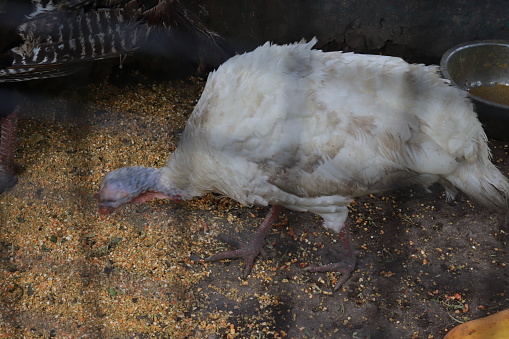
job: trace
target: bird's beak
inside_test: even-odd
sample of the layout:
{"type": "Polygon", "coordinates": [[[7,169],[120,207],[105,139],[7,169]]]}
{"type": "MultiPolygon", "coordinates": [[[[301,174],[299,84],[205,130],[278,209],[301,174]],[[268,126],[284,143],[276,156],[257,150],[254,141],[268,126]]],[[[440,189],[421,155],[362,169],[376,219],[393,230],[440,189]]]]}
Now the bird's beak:
{"type": "Polygon", "coordinates": [[[107,216],[113,213],[115,209],[114,208],[110,208],[103,206],[102,206],[99,204],[98,212],[101,216],[105,218],[107,216]]]}
{"type": "Polygon", "coordinates": [[[116,209],[116,207],[107,206],[102,202],[100,200],[100,196],[97,192],[95,195],[94,193],[94,197],[98,202],[98,212],[100,215],[102,219],[104,219],[109,215],[113,213],[116,209]]]}

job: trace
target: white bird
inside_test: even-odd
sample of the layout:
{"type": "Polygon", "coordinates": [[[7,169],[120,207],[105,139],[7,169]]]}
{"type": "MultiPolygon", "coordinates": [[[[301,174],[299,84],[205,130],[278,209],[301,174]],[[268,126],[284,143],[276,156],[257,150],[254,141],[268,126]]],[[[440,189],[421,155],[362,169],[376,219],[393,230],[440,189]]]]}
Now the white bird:
{"type": "Polygon", "coordinates": [[[211,192],[221,193],[245,205],[274,205],[253,240],[247,244],[229,241],[240,249],[214,255],[207,260],[242,257],[246,260],[245,276],[249,273],[255,258],[262,249],[264,236],[271,228],[281,206],[298,211],[310,211],[322,217],[326,228],[340,233],[344,258],[341,262],[308,269],[312,271],[338,271],[343,274],[334,288],[338,289],[349,277],[355,266],[355,257],[346,228],[349,203],[356,197],[417,184],[427,186],[437,182],[443,185],[448,199],[453,199],[458,191],[462,191],[484,205],[507,212],[509,189],[509,181],[491,162],[486,136],[465,92],[450,85],[438,75],[437,67],[411,64],[394,57],[313,50],[314,38],[311,42],[280,46],[267,43],[252,52],[233,57],[210,75],[202,95],[187,123],[178,148],[169,159],[166,167],[158,169],[137,167],[123,168],[111,172],[104,178],[98,197],[100,214],[109,214],[124,203],[145,201],[155,198],[185,200],[211,192]]]}

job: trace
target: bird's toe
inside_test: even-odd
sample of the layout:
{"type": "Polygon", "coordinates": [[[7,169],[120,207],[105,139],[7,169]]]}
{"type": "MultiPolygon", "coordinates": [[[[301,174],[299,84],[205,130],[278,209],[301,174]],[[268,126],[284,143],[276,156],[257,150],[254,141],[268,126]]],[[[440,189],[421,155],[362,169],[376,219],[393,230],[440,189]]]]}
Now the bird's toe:
{"type": "Polygon", "coordinates": [[[245,260],[245,268],[243,274],[244,278],[248,276],[254,264],[256,258],[260,253],[262,256],[266,256],[266,252],[263,248],[263,242],[260,242],[257,238],[247,243],[242,242],[232,237],[220,233],[219,238],[220,240],[232,246],[237,247],[236,250],[221,252],[208,257],[204,261],[216,261],[226,259],[232,259],[241,258],[245,260]]]}
{"type": "Polygon", "coordinates": [[[337,262],[325,265],[319,266],[312,266],[304,268],[305,271],[314,272],[337,272],[341,273],[341,277],[340,277],[332,290],[336,291],[350,278],[351,274],[355,268],[356,264],[356,255],[355,251],[344,253],[346,254],[340,255],[338,251],[333,250],[333,253],[337,254],[341,259],[337,262]]]}

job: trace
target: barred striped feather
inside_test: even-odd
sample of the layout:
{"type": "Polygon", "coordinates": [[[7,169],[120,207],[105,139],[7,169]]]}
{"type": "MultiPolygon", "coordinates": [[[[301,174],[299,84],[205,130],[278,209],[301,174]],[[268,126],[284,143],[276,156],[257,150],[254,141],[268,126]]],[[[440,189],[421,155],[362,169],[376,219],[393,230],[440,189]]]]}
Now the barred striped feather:
{"type": "Polygon", "coordinates": [[[164,56],[180,56],[197,63],[203,61],[214,68],[235,54],[216,33],[207,29],[193,13],[187,10],[176,0],[88,0],[32,0],[33,8],[31,13],[26,14],[24,22],[20,22],[15,33],[19,36],[20,43],[14,46],[7,45],[9,50],[0,51],[0,82],[15,82],[64,76],[77,71],[83,67],[82,62],[112,58],[133,53],[147,45],[147,40],[156,39],[155,49],[144,51],[164,56]]]}
{"type": "Polygon", "coordinates": [[[49,27],[47,21],[30,21],[20,26],[19,32],[25,41],[23,45],[11,49],[10,53],[13,59],[12,65],[5,69],[0,69],[0,82],[25,81],[29,79],[56,77],[73,73],[81,68],[78,64],[84,61],[97,60],[115,57],[122,54],[133,53],[147,37],[150,31],[149,27],[140,23],[126,20],[123,10],[102,10],[79,15],[67,16],[61,14],[50,19],[60,23],[49,27]],[[53,67],[44,67],[51,64],[53,67]]]}

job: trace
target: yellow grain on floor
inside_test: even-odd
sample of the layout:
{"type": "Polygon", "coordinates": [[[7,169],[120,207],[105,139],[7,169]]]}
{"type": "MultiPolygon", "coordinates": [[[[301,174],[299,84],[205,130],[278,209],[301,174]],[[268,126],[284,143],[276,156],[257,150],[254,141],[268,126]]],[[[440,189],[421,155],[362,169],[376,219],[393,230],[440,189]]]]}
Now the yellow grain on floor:
{"type": "MultiPolygon", "coordinates": [[[[0,197],[1,229],[0,239],[2,266],[0,273],[0,298],[4,309],[0,313],[0,337],[41,337],[76,338],[123,337],[129,335],[164,335],[177,338],[191,335],[197,327],[190,311],[196,295],[189,288],[208,272],[189,263],[189,253],[202,251],[192,239],[204,223],[199,216],[180,212],[186,205],[169,215],[159,202],[127,208],[105,220],[99,218],[93,194],[97,191],[102,178],[109,170],[130,165],[164,166],[167,156],[175,147],[186,120],[205,85],[203,79],[193,78],[189,80],[118,88],[104,83],[85,87],[53,97],[26,100],[20,122],[21,143],[17,152],[17,161],[24,166],[18,185],[0,197]]],[[[207,324],[212,330],[225,320],[219,314],[217,319],[208,319],[207,324]]]]}

